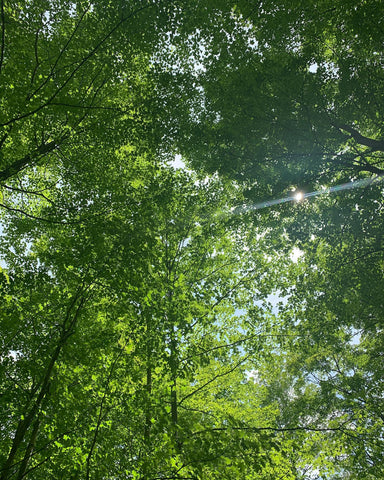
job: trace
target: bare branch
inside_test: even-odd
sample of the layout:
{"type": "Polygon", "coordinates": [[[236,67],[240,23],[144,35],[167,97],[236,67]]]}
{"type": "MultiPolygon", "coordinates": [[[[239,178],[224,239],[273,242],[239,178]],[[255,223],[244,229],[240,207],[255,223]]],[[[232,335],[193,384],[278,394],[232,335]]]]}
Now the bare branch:
{"type": "Polygon", "coordinates": [[[356,433],[352,430],[347,430],[342,427],[343,426],[331,428],[323,427],[325,428],[317,427],[307,427],[303,426],[293,427],[242,427],[219,427],[201,430],[190,434],[193,435],[198,435],[203,434],[207,432],[234,431],[242,431],[261,432],[263,431],[278,432],[311,431],[316,432],[340,432],[353,437],[357,439],[357,436],[352,434],[356,433]]]}
{"type": "MultiPolygon", "coordinates": [[[[32,72],[30,82],[32,86],[38,69],[40,65],[40,63],[38,53],[38,40],[40,31],[39,27],[36,31],[35,36],[34,48],[35,58],[35,66],[32,72]]],[[[28,101],[28,96],[27,99],[28,101]]]]}
{"type": "Polygon", "coordinates": [[[94,449],[96,445],[97,437],[99,433],[102,420],[103,420],[103,410],[105,401],[107,396],[109,392],[109,384],[113,374],[118,361],[123,354],[125,345],[121,349],[113,362],[109,373],[106,381],[106,385],[104,391],[103,396],[100,403],[99,412],[91,444],[86,460],[86,480],[89,480],[90,476],[91,459],[93,454],[94,449]]]}
{"type": "Polygon", "coordinates": [[[70,221],[64,221],[51,219],[37,216],[34,215],[24,211],[24,210],[6,205],[7,204],[0,203],[0,207],[1,207],[9,211],[19,213],[29,218],[36,220],[42,221],[48,223],[60,225],[63,225],[78,224],[82,222],[82,220],[70,221]]]}
{"type": "Polygon", "coordinates": [[[256,337],[263,338],[275,338],[284,337],[282,338],[291,337],[301,337],[300,335],[282,334],[263,334],[258,333],[242,338],[232,343],[219,345],[218,346],[207,349],[202,352],[191,355],[180,360],[180,363],[185,362],[191,359],[204,355],[213,351],[218,350],[224,348],[229,348],[233,346],[239,345],[248,340],[252,339],[256,337]]]}
{"type": "Polygon", "coordinates": [[[4,184],[3,187],[11,191],[13,191],[24,194],[33,195],[39,196],[43,198],[51,204],[54,205],[54,202],[41,192],[37,191],[34,191],[22,188],[12,187],[8,185],[4,184]]]}

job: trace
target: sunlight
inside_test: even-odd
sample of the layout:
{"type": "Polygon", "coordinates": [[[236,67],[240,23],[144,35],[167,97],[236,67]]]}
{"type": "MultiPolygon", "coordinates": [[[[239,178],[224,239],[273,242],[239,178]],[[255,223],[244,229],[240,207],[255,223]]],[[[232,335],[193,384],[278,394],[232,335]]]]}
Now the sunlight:
{"type": "Polygon", "coordinates": [[[295,193],[294,198],[297,202],[298,202],[304,199],[304,193],[300,191],[299,191],[295,193]]]}
{"type": "Polygon", "coordinates": [[[374,178],[368,178],[357,180],[327,188],[322,188],[321,190],[305,193],[301,191],[297,191],[292,195],[278,199],[268,200],[250,205],[244,205],[232,209],[232,213],[236,214],[240,214],[250,210],[257,210],[292,201],[299,202],[307,198],[319,196],[320,195],[332,193],[338,191],[348,190],[356,188],[365,187],[380,182],[384,180],[384,176],[378,176],[374,178]]]}

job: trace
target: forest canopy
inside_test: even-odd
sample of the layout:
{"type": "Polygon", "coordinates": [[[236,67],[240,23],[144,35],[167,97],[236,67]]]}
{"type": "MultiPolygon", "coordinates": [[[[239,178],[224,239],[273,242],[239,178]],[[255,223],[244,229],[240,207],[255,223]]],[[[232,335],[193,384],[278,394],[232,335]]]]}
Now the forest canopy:
{"type": "Polygon", "coordinates": [[[0,1],[0,480],[42,479],[101,480],[143,479],[354,480],[384,477],[383,293],[384,289],[384,125],[384,6],[380,0],[259,1],[197,0],[0,1]]]}

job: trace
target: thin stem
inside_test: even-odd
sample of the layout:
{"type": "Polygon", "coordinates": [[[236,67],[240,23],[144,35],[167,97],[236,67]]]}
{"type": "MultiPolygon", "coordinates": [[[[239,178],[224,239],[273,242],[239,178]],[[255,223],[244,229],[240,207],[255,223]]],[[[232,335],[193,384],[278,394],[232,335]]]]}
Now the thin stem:
{"type": "Polygon", "coordinates": [[[0,75],[2,68],[4,59],[5,41],[5,23],[4,4],[4,0],[1,0],[0,5],[0,11],[1,25],[2,23],[1,30],[1,41],[0,60],[0,75]]]}

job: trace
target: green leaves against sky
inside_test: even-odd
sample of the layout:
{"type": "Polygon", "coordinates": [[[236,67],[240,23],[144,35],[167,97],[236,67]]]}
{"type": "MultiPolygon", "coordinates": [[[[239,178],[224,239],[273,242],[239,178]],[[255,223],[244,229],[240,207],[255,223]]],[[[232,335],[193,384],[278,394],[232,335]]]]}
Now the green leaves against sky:
{"type": "Polygon", "coordinates": [[[167,479],[328,480],[376,479],[383,477],[383,183],[383,7],[379,1],[188,1],[1,1],[0,6],[0,258],[0,479],[143,480],[167,479]],[[304,192],[302,201],[290,202],[295,191],[304,192]],[[173,168],[176,154],[185,167],[173,168]]]}

